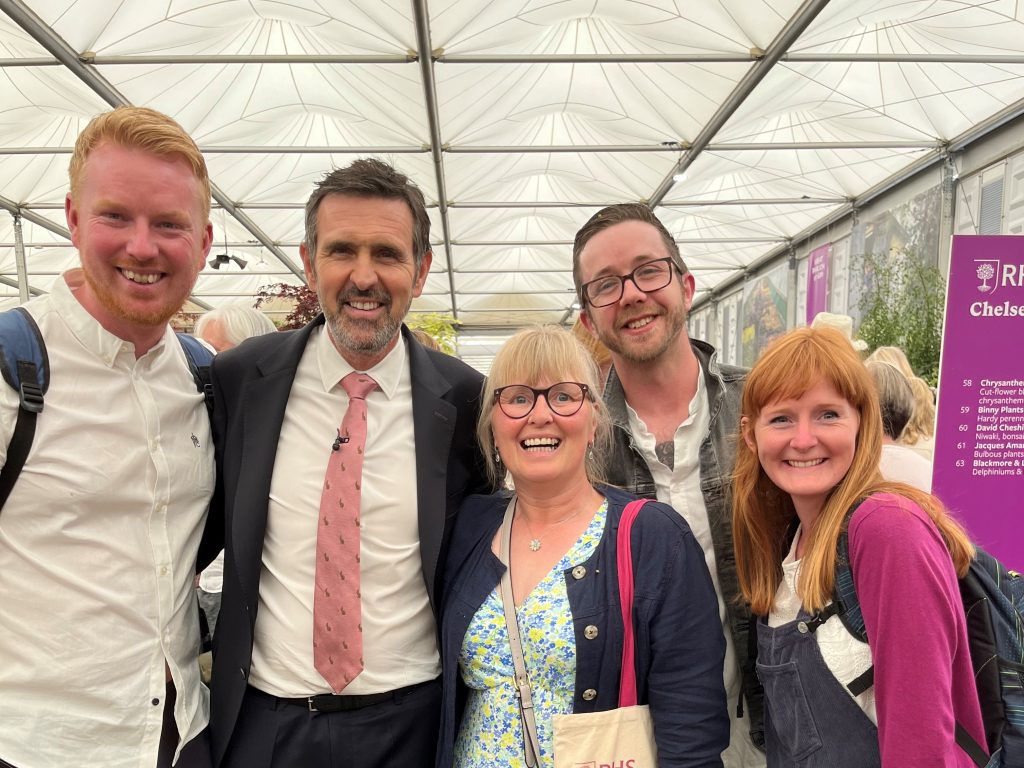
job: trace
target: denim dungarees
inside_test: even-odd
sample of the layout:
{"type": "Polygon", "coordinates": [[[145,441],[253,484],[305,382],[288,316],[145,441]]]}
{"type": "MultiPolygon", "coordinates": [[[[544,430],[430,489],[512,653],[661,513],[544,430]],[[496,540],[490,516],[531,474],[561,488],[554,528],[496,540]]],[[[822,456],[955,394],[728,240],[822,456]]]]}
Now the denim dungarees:
{"type": "Polygon", "coordinates": [[[877,729],[841,682],[837,680],[824,661],[814,634],[821,621],[813,619],[801,609],[796,620],[772,629],[762,617],[757,623],[758,658],[756,668],[765,693],[765,733],[769,768],[881,768],[877,729]]]}

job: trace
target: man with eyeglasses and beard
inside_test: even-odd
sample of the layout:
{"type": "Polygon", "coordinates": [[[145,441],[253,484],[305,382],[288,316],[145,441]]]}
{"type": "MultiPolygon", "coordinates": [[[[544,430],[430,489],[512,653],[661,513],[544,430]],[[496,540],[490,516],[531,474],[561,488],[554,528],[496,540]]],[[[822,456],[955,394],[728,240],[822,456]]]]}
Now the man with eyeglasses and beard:
{"type": "Polygon", "coordinates": [[[608,470],[610,483],[671,505],[683,515],[704,552],[719,600],[719,611],[727,641],[724,678],[732,720],[730,746],[722,755],[725,768],[753,768],[764,765],[761,699],[747,657],[748,612],[736,599],[739,593],[732,542],[730,486],[745,370],[717,362],[717,351],[708,343],[688,337],[686,321],[696,286],[671,235],[647,205],[635,203],[608,206],[594,215],[576,235],[573,252],[573,277],[581,308],[581,322],[610,350],[612,361],[603,396],[613,423],[614,446],[608,470]]]}
{"type": "Polygon", "coordinates": [[[441,692],[435,616],[439,608],[439,567],[462,497],[487,489],[474,431],[483,377],[457,359],[422,347],[401,322],[422,291],[430,268],[429,223],[422,193],[409,179],[382,161],[364,159],[325,175],[306,204],[306,235],[300,251],[308,283],[316,291],[324,313],[302,330],[262,336],[217,356],[212,370],[215,395],[214,438],[218,469],[216,489],[206,550],[226,545],[222,604],[214,645],[211,718],[214,763],[224,766],[345,766],[349,768],[432,765],[437,741],[441,692]]]}

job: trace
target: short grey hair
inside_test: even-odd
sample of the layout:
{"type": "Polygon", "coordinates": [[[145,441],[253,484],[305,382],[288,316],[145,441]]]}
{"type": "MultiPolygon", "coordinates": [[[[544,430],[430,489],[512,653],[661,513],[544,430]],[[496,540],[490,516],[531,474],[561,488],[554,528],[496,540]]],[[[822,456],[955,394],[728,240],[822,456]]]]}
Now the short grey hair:
{"type": "Polygon", "coordinates": [[[200,338],[204,329],[214,322],[219,322],[224,337],[235,346],[248,338],[278,331],[273,322],[262,312],[254,308],[238,305],[227,305],[209,311],[200,317],[195,326],[194,335],[200,338]]]}

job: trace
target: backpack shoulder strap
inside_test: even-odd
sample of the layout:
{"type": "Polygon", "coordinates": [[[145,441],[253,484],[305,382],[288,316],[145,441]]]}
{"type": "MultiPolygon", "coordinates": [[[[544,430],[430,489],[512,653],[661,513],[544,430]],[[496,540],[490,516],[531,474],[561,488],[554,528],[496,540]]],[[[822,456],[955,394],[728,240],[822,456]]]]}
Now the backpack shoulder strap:
{"type": "Polygon", "coordinates": [[[837,543],[833,596],[833,600],[838,606],[840,619],[850,634],[862,642],[867,643],[868,639],[862,613],[854,583],[849,551],[849,524],[853,515],[864,500],[860,499],[845,513],[837,543]]]}
{"type": "Polygon", "coordinates": [[[44,340],[34,320],[27,311],[20,307],[0,314],[0,367],[4,380],[19,393],[19,408],[15,428],[7,450],[7,456],[0,474],[0,510],[10,494],[25,463],[34,438],[37,415],[43,410],[45,393],[49,383],[49,364],[44,340]]]}
{"type": "Polygon", "coordinates": [[[213,390],[210,375],[210,368],[213,358],[213,353],[193,336],[178,332],[176,335],[182,348],[199,392],[203,395],[208,412],[212,417],[213,403],[213,390]]]}

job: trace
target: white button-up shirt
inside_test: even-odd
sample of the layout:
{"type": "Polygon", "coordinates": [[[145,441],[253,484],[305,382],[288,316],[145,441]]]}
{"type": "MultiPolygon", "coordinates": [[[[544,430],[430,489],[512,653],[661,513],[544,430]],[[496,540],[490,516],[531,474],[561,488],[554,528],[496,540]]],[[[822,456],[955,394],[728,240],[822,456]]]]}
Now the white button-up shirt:
{"type": "MultiPolygon", "coordinates": [[[[412,382],[405,342],[400,340],[381,362],[367,372],[380,386],[367,395],[367,433],[360,504],[360,582],[364,669],[345,689],[344,694],[379,693],[434,679],[441,673],[435,624],[422,571],[419,537],[415,439],[412,414],[412,382]]],[[[259,600],[249,681],[254,687],[276,696],[297,697],[330,692],[330,687],[314,667],[312,643],[314,587],[318,511],[331,447],[348,405],[348,396],[339,381],[354,370],[339,354],[323,326],[313,331],[297,369],[280,433],[270,492],[259,589],[259,600]]]]}
{"type": "Polygon", "coordinates": [[[727,646],[723,673],[730,715],[731,743],[722,756],[725,768],[757,768],[765,764],[765,758],[751,743],[746,720],[739,720],[734,716],[741,691],[741,680],[725,605],[722,598],[710,523],[700,484],[700,448],[710,429],[710,407],[704,382],[704,371],[698,368],[696,392],[689,406],[689,416],[678,427],[674,435],[674,469],[670,469],[657,458],[655,447],[656,439],[633,408],[627,405],[630,429],[636,446],[645,460],[656,486],[658,500],[674,507],[687,522],[695,538],[704,552],[706,561],[718,599],[719,611],[727,646]]]}
{"type": "MultiPolygon", "coordinates": [[[[208,693],[198,677],[199,630],[193,579],[199,540],[214,482],[213,454],[207,411],[178,341],[169,328],[159,343],[136,361],[134,346],[106,332],[78,302],[62,278],[52,293],[26,304],[45,338],[52,376],[28,460],[0,516],[0,758],[21,768],[65,768],[72,765],[111,768],[152,768],[157,762],[168,667],[178,694],[173,715],[183,744],[198,734],[208,723],[208,693]]],[[[0,464],[4,461],[17,417],[18,395],[8,384],[0,384],[0,464]]]]}

